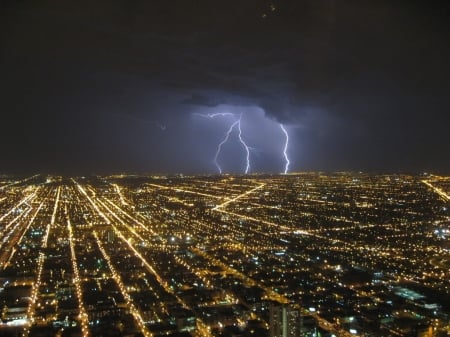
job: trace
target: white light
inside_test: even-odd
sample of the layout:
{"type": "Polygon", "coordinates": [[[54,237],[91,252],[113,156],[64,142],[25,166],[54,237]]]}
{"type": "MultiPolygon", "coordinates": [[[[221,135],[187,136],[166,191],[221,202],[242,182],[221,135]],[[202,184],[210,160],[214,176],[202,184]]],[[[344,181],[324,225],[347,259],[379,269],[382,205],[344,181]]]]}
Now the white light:
{"type": "Polygon", "coordinates": [[[284,124],[280,124],[280,128],[281,128],[286,138],[285,143],[283,150],[284,157],[286,162],[284,172],[284,174],[287,174],[289,169],[290,161],[287,154],[287,150],[289,142],[289,136],[287,132],[287,131],[283,125],[284,124]]]}

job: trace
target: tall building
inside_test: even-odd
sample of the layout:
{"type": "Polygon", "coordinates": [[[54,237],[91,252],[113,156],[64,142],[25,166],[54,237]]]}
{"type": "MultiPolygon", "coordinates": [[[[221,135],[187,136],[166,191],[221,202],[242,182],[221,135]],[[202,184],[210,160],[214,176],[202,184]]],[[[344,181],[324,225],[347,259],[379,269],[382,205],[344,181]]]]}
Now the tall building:
{"type": "Polygon", "coordinates": [[[107,242],[110,243],[114,243],[115,239],[115,232],[112,230],[108,230],[107,233],[107,242]]]}
{"type": "Polygon", "coordinates": [[[286,304],[272,303],[270,307],[270,337],[297,337],[301,336],[302,328],[302,323],[301,318],[300,309],[293,306],[294,305],[286,304]]]}

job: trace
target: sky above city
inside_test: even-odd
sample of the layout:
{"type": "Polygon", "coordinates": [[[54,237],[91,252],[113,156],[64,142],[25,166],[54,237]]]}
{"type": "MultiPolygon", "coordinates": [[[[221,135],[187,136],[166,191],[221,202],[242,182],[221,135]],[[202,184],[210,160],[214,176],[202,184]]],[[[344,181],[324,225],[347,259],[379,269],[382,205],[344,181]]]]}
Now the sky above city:
{"type": "Polygon", "coordinates": [[[76,174],[134,172],[165,173],[245,173],[248,149],[248,172],[342,171],[424,172],[450,173],[450,5],[448,1],[328,0],[150,1],[138,0],[54,1],[6,0],[0,3],[0,79],[1,143],[0,173],[29,173],[40,172],[76,174]]]}

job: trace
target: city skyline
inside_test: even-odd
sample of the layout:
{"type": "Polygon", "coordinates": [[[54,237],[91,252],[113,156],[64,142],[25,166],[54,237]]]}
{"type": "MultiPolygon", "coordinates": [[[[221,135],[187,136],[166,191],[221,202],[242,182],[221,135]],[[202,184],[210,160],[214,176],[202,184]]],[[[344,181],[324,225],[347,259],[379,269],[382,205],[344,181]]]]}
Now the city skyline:
{"type": "Polygon", "coordinates": [[[450,177],[431,175],[375,175],[343,172],[334,174],[308,173],[286,175],[234,176],[148,176],[126,175],[68,178],[40,175],[20,179],[0,177],[0,333],[6,337],[72,336],[195,337],[446,337],[450,335],[450,177]]]}

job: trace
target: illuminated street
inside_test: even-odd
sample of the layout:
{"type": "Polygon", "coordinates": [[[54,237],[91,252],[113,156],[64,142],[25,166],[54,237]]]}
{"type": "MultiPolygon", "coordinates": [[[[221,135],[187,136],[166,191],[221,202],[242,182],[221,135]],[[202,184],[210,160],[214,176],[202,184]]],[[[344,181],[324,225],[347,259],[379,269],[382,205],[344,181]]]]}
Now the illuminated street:
{"type": "Polygon", "coordinates": [[[0,335],[5,336],[173,336],[214,337],[245,336],[268,337],[280,306],[299,316],[297,336],[446,336],[449,330],[450,276],[449,268],[450,244],[449,177],[427,176],[305,173],[268,176],[105,176],[65,178],[61,177],[35,176],[4,182],[0,191],[1,312],[0,335]]]}

